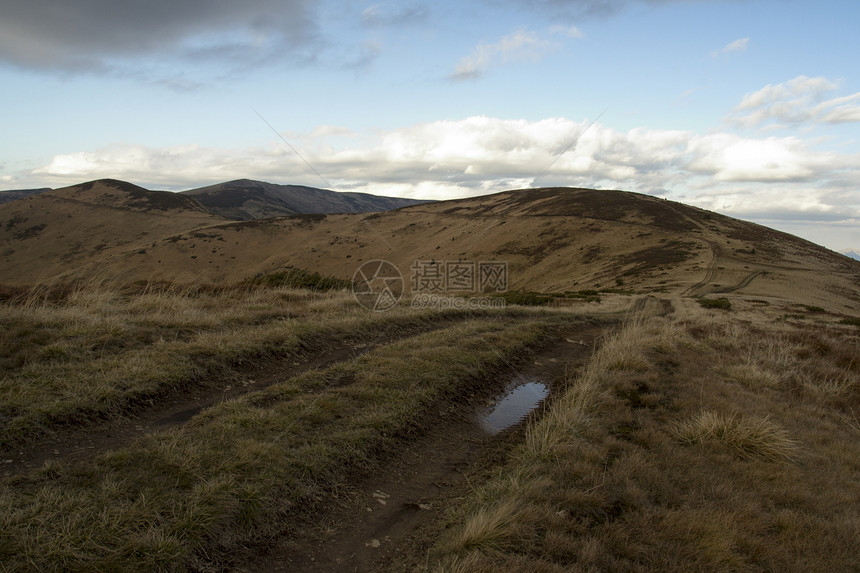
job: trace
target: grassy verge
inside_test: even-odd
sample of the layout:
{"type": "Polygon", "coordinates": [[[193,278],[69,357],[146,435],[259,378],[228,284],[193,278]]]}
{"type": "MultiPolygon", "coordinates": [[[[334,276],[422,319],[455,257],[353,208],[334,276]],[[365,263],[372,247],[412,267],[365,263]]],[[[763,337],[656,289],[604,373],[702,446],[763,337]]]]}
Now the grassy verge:
{"type": "Polygon", "coordinates": [[[75,291],[56,300],[29,297],[0,304],[0,367],[0,450],[68,425],[121,416],[143,403],[216,376],[229,377],[234,368],[249,361],[296,356],[310,348],[349,340],[360,341],[375,332],[390,332],[468,313],[449,311],[445,313],[400,309],[385,313],[369,313],[357,306],[349,292],[320,293],[284,287],[210,292],[154,289],[125,296],[116,290],[91,288],[75,291]]]}
{"type": "Polygon", "coordinates": [[[13,479],[0,495],[0,566],[6,570],[203,569],[228,565],[231,552],[296,527],[298,517],[334,491],[348,486],[350,475],[373,468],[382,452],[395,449],[410,432],[420,431],[432,403],[461,395],[478,379],[484,378],[541,338],[541,325],[503,318],[475,319],[385,346],[352,361],[302,375],[204,411],[181,429],[151,435],[129,447],[101,457],[85,467],[50,464],[28,476],[13,479]]]}
{"type": "Polygon", "coordinates": [[[426,569],[439,572],[644,570],[857,570],[860,560],[853,548],[860,532],[860,517],[856,510],[856,479],[860,449],[856,413],[860,390],[860,367],[856,360],[857,337],[847,327],[842,332],[797,330],[781,325],[752,328],[720,314],[677,324],[659,319],[633,323],[604,341],[587,366],[570,376],[567,390],[527,432],[525,442],[514,451],[507,466],[490,476],[449,513],[446,529],[432,550],[426,569]]]}

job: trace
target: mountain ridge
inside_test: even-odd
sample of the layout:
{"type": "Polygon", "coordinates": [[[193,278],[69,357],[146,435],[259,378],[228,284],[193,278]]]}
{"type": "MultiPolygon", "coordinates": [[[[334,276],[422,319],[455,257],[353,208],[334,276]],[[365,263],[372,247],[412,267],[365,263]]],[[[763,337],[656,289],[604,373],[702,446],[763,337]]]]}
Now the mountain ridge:
{"type": "Polygon", "coordinates": [[[776,297],[840,312],[860,310],[860,263],[803,239],[770,228],[652,196],[622,191],[561,188],[514,190],[485,196],[419,204],[384,212],[298,215],[239,221],[212,214],[190,197],[179,198],[187,203],[165,211],[146,205],[152,201],[133,197],[143,192],[130,186],[124,193],[115,182],[101,181],[85,189],[39,195],[0,206],[0,284],[21,285],[102,276],[121,282],[152,281],[227,285],[289,266],[350,280],[365,261],[386,260],[399,269],[408,286],[415,261],[448,263],[502,261],[509,271],[509,289],[548,292],[617,289],[633,292],[673,293],[686,296],[754,296],[758,301],[776,297]],[[113,206],[96,204],[114,196],[113,206]]]}
{"type": "Polygon", "coordinates": [[[320,214],[370,212],[384,211],[425,202],[420,200],[386,197],[362,193],[340,192],[299,185],[282,185],[247,179],[239,179],[222,183],[179,192],[184,195],[191,196],[212,212],[234,220],[256,220],[276,216],[284,216],[298,214],[320,214]]]}
{"type": "Polygon", "coordinates": [[[848,250],[840,251],[840,253],[852,259],[860,261],[860,250],[850,249],[848,250]]]}
{"type": "Polygon", "coordinates": [[[6,203],[20,199],[22,199],[48,191],[53,190],[50,188],[36,188],[34,189],[24,189],[14,190],[0,191],[0,204],[6,203]]]}
{"type": "Polygon", "coordinates": [[[353,212],[378,212],[428,202],[424,200],[381,196],[365,193],[341,192],[301,185],[279,184],[249,179],[239,179],[176,192],[152,190],[124,181],[106,178],[55,189],[47,188],[0,191],[0,205],[45,193],[57,194],[73,199],[97,183],[124,190],[130,194],[139,207],[146,207],[147,201],[155,208],[166,208],[170,206],[192,208],[192,205],[170,196],[191,198],[209,212],[234,220],[253,220],[298,214],[305,214],[353,212]]]}

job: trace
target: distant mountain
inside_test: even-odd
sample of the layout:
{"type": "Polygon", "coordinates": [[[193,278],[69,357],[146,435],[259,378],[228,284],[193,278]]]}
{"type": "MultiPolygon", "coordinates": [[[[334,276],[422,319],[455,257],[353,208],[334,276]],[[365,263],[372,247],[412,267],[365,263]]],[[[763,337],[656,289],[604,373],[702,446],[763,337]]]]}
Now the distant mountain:
{"type": "Polygon", "coordinates": [[[856,250],[848,250],[840,252],[844,255],[854,259],[860,261],[860,253],[856,250]]]}
{"type": "Polygon", "coordinates": [[[411,199],[384,197],[361,193],[338,192],[303,186],[274,184],[246,179],[242,179],[181,192],[182,195],[192,197],[211,212],[233,220],[256,220],[280,216],[307,214],[360,213],[385,211],[427,202],[411,199]]]}
{"type": "Polygon", "coordinates": [[[111,207],[142,211],[160,211],[164,212],[180,210],[203,212],[210,213],[207,209],[191,197],[169,191],[152,191],[125,181],[110,179],[103,179],[84,183],[53,191],[47,194],[66,199],[88,203],[102,207],[111,207]]]}
{"type": "Polygon", "coordinates": [[[7,203],[16,200],[39,194],[47,191],[51,191],[51,188],[41,188],[37,189],[13,190],[0,192],[0,204],[7,203]]]}

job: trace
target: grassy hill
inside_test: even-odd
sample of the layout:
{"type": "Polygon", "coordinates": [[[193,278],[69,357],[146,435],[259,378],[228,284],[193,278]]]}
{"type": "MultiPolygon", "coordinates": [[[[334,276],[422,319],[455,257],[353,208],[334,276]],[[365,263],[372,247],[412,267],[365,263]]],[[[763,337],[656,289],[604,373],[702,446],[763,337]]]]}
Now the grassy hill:
{"type": "Polygon", "coordinates": [[[393,263],[407,279],[414,261],[503,261],[507,264],[511,289],[555,293],[610,289],[712,296],[736,292],[751,296],[791,298],[799,303],[846,312],[860,306],[860,266],[857,262],[792,235],[674,202],[629,192],[576,189],[530,189],[468,199],[418,205],[375,214],[303,215],[237,222],[226,221],[206,212],[185,195],[146,195],[177,201],[169,207],[138,199],[115,185],[97,183],[93,188],[114,189],[111,202],[89,189],[87,203],[81,189],[71,188],[0,207],[0,262],[4,284],[21,285],[49,279],[63,280],[100,273],[124,282],[151,280],[227,284],[286,267],[296,267],[350,280],[362,262],[379,259],[393,263]]]}
{"type": "Polygon", "coordinates": [[[111,254],[145,250],[145,245],[177,233],[224,222],[223,218],[213,215],[192,199],[175,193],[149,191],[127,183],[113,180],[102,180],[45,192],[0,206],[0,284],[31,284],[67,274],[85,266],[88,274],[111,254]]]}
{"type": "Polygon", "coordinates": [[[633,193],[579,189],[537,189],[407,207],[377,214],[303,215],[237,222],[213,214],[194,199],[104,179],[0,205],[0,563],[1,570],[380,571],[857,570],[860,523],[856,500],[860,446],[860,263],[790,235],[683,205],[633,193]],[[407,284],[414,261],[505,261],[512,290],[492,299],[504,305],[451,308],[400,304],[384,312],[369,311],[352,295],[350,278],[360,264],[379,258],[397,264],[407,284]],[[497,431],[485,431],[487,416],[511,407],[511,396],[532,392],[530,405],[497,431]]]}

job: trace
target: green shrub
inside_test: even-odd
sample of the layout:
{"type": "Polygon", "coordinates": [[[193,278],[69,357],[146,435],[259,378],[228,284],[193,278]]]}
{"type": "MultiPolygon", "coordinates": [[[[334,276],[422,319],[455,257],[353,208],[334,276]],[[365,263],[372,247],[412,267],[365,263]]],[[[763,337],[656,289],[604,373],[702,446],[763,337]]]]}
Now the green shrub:
{"type": "Polygon", "coordinates": [[[268,286],[300,288],[316,291],[331,291],[351,288],[352,281],[329,276],[323,276],[316,272],[312,273],[303,269],[290,266],[269,273],[259,274],[248,280],[251,284],[268,286]]]}
{"type": "Polygon", "coordinates": [[[727,311],[731,310],[731,303],[727,298],[707,299],[698,299],[698,303],[704,308],[711,309],[718,309],[727,311]]]}
{"type": "Polygon", "coordinates": [[[546,295],[534,292],[529,292],[509,291],[496,296],[498,296],[504,299],[506,304],[510,304],[526,306],[544,306],[550,304],[554,297],[550,295],[546,295]]]}

